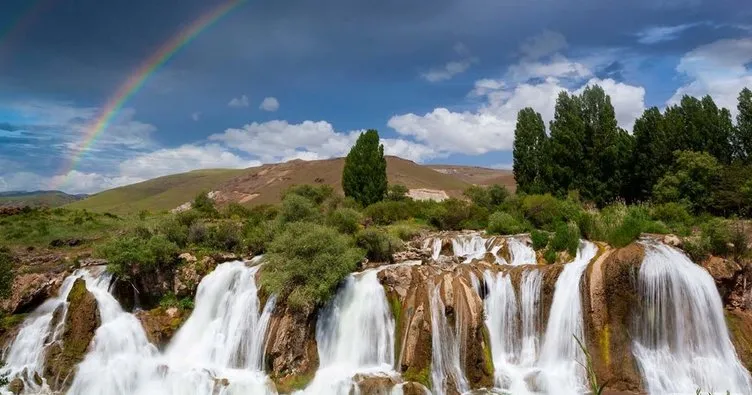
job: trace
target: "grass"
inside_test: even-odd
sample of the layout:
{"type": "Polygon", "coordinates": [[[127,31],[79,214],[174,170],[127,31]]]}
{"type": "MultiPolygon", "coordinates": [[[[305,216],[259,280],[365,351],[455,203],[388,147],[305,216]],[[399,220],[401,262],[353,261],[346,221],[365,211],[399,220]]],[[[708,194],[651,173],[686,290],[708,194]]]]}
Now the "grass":
{"type": "Polygon", "coordinates": [[[17,206],[46,207],[52,208],[57,207],[80,200],[80,196],[70,195],[60,191],[37,191],[39,192],[27,193],[22,193],[10,195],[0,195],[0,206],[17,206]]]}
{"type": "Polygon", "coordinates": [[[601,394],[605,388],[605,383],[599,386],[596,374],[594,369],[593,364],[592,358],[590,353],[579,338],[575,334],[573,336],[579,347],[583,352],[586,358],[585,363],[578,362],[586,371],[589,385],[591,390],[591,394],[596,395],[601,395],[601,394]]]}
{"type": "Polygon", "coordinates": [[[191,200],[200,192],[215,189],[225,182],[242,174],[246,170],[238,169],[205,169],[161,177],[135,184],[108,190],[94,195],[86,199],[64,206],[71,209],[84,209],[96,212],[108,212],[121,215],[121,214],[136,213],[142,210],[146,210],[154,212],[169,210],[191,200]]]}

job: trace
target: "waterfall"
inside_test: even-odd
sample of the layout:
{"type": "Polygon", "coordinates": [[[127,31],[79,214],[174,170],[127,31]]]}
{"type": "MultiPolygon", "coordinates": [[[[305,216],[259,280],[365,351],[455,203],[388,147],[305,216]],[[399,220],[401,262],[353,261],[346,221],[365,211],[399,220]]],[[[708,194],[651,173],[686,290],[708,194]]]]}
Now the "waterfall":
{"type": "Polygon", "coordinates": [[[722,302],[711,276],[701,267],[695,264],[680,251],[665,245],[645,242],[645,257],[640,269],[638,279],[638,289],[643,305],[636,323],[637,329],[632,348],[648,390],[652,394],[694,394],[698,388],[704,393],[714,391],[721,393],[752,394],[752,385],[749,374],[739,361],[725,325],[722,302]]]}
{"type": "Polygon", "coordinates": [[[488,288],[488,294],[484,301],[484,310],[486,314],[485,323],[489,333],[490,344],[495,371],[495,385],[500,388],[509,388],[514,379],[518,376],[514,370],[519,349],[518,310],[514,288],[508,275],[501,273],[494,274],[487,270],[484,274],[484,280],[488,288]]]}
{"type": "Polygon", "coordinates": [[[523,273],[521,284],[521,312],[522,334],[522,344],[520,356],[520,364],[524,366],[530,366],[535,363],[537,358],[540,334],[538,327],[540,319],[540,295],[542,279],[542,275],[540,271],[534,269],[528,270],[523,273]]]}
{"type": "Polygon", "coordinates": [[[460,350],[461,346],[457,328],[461,327],[460,318],[457,314],[454,331],[450,327],[445,314],[445,306],[441,298],[440,285],[434,285],[430,292],[432,343],[432,367],[431,371],[433,390],[434,395],[444,395],[447,387],[450,383],[449,378],[453,382],[459,392],[464,393],[470,389],[461,365],[460,350]]]}
{"type": "Polygon", "coordinates": [[[393,369],[394,359],[394,320],[384,290],[377,277],[378,270],[370,270],[362,273],[350,275],[334,299],[319,316],[316,330],[320,367],[310,385],[302,392],[306,394],[337,395],[348,395],[352,390],[358,392],[352,377],[357,374],[376,375],[396,375],[393,369]]]}
{"type": "Polygon", "coordinates": [[[584,326],[582,314],[581,286],[581,278],[590,261],[594,258],[597,252],[596,244],[586,241],[581,241],[575,259],[566,265],[557,280],[544,341],[541,350],[539,365],[542,371],[541,377],[542,381],[541,385],[550,393],[563,394],[579,394],[586,391],[586,381],[584,369],[579,363],[584,363],[584,354],[575,341],[574,335],[584,342],[584,326]]]}
{"type": "Polygon", "coordinates": [[[525,243],[514,237],[510,237],[506,239],[511,260],[510,265],[536,264],[537,263],[535,251],[525,243]]]}
{"type": "Polygon", "coordinates": [[[487,240],[476,234],[471,235],[458,235],[452,239],[453,254],[458,257],[465,258],[464,263],[468,263],[475,259],[479,259],[484,257],[487,251],[486,246],[486,241],[487,240]]]}
{"type": "Polygon", "coordinates": [[[22,379],[24,383],[24,388],[31,392],[44,392],[48,389],[46,383],[37,384],[34,376],[42,377],[44,368],[45,351],[47,347],[59,339],[64,328],[64,322],[67,311],[67,297],[76,279],[81,277],[86,273],[82,270],[78,270],[64,279],[57,296],[49,299],[32,312],[24,321],[20,330],[13,341],[4,352],[3,359],[5,363],[0,373],[11,380],[17,377],[22,379]],[[53,315],[58,308],[62,308],[58,325],[52,326],[53,315]]]}
{"type": "Polygon", "coordinates": [[[274,302],[273,296],[260,314],[255,277],[258,267],[248,268],[244,262],[237,261],[221,264],[200,282],[196,298],[195,309],[162,355],[148,341],[138,319],[133,315],[123,311],[115,299],[103,288],[90,288],[97,299],[103,324],[95,334],[93,346],[80,365],[69,394],[74,395],[132,395],[162,394],[179,395],[194,394],[198,395],[263,394],[273,394],[262,368],[264,338],[274,302]]]}

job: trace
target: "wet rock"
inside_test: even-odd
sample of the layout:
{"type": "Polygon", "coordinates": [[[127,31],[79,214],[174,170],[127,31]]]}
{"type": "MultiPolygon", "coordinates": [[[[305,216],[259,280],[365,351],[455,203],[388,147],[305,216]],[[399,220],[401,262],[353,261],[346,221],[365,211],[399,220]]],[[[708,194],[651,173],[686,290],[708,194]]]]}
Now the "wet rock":
{"type": "MultiPolygon", "coordinates": [[[[92,294],[87,290],[83,279],[76,279],[67,298],[68,309],[64,322],[64,329],[60,339],[50,346],[45,357],[45,365],[44,376],[47,382],[54,391],[65,391],[72,380],[76,365],[82,361],[96,330],[100,323],[99,313],[96,300],[92,294]]],[[[60,320],[60,314],[56,311],[54,320],[60,320]]]]}
{"type": "Polygon", "coordinates": [[[424,395],[430,393],[428,389],[422,384],[415,382],[407,382],[402,385],[402,390],[404,395],[424,395]]]}
{"type": "Polygon", "coordinates": [[[8,384],[8,389],[12,394],[17,395],[21,394],[23,391],[25,386],[23,380],[18,377],[14,379],[8,384]]]}
{"type": "Polygon", "coordinates": [[[389,395],[392,389],[398,382],[399,378],[386,375],[372,375],[358,374],[353,379],[358,387],[360,395],[389,395]]]}
{"type": "Polygon", "coordinates": [[[176,270],[172,291],[179,299],[190,295],[194,295],[202,277],[197,271],[195,257],[192,262],[188,261],[184,264],[179,266],[176,270]]]}
{"type": "Polygon", "coordinates": [[[139,319],[150,342],[159,348],[164,348],[169,342],[180,327],[188,317],[190,312],[181,310],[174,307],[166,309],[160,307],[147,311],[139,311],[134,314],[139,319]]]}
{"type": "Polygon", "coordinates": [[[54,248],[69,247],[74,247],[79,245],[83,243],[83,239],[74,238],[71,238],[67,239],[56,239],[52,240],[49,244],[49,246],[54,248]]]}
{"type": "Polygon", "coordinates": [[[732,293],[737,283],[737,278],[742,272],[742,267],[734,261],[715,256],[711,256],[702,263],[702,265],[709,273],[713,278],[720,294],[725,303],[728,303],[730,294],[732,293]]]}
{"type": "Polygon", "coordinates": [[[683,244],[682,239],[677,236],[672,234],[668,234],[663,236],[662,241],[666,244],[677,248],[681,248],[683,244]]]}
{"type": "Polygon", "coordinates": [[[724,313],[732,342],[742,363],[748,370],[752,370],[752,313],[743,311],[738,309],[726,310],[724,313]]]}
{"type": "Polygon", "coordinates": [[[46,300],[56,294],[63,280],[67,276],[66,272],[46,272],[42,273],[34,273],[20,274],[16,275],[14,279],[10,296],[0,300],[0,310],[6,314],[17,314],[30,312],[46,300]]]}
{"type": "Polygon", "coordinates": [[[89,258],[83,258],[78,261],[81,268],[82,267],[103,266],[108,264],[108,261],[105,259],[93,258],[87,257],[89,258]]]}
{"type": "Polygon", "coordinates": [[[301,310],[296,310],[282,304],[278,304],[273,312],[269,327],[265,353],[265,368],[270,374],[280,392],[300,388],[313,378],[319,363],[315,335],[316,312],[314,308],[308,308],[301,310]]]}

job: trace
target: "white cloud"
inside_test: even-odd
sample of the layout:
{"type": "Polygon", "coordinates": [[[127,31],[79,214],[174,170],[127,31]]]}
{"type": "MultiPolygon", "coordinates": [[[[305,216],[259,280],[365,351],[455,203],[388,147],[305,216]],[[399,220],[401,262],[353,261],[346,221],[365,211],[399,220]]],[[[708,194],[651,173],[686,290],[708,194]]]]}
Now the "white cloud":
{"type": "Polygon", "coordinates": [[[422,78],[430,82],[439,82],[449,80],[456,75],[463,73],[469,69],[473,64],[478,62],[477,58],[470,56],[469,51],[463,43],[456,43],[453,48],[456,54],[463,58],[459,60],[451,61],[440,67],[433,68],[428,71],[420,74],[422,78]]]}
{"type": "Polygon", "coordinates": [[[259,108],[265,111],[273,112],[278,110],[279,108],[279,104],[278,100],[274,97],[268,97],[264,98],[259,108]]]}
{"type": "Polygon", "coordinates": [[[560,92],[581,93],[588,84],[599,84],[611,97],[619,126],[631,131],[634,121],[644,110],[644,88],[630,85],[609,79],[602,80],[593,77],[591,70],[581,62],[573,61],[558,53],[551,53],[566,46],[566,41],[556,33],[548,32],[526,42],[521,49],[523,56],[518,63],[509,67],[503,79],[483,79],[476,81],[473,89],[469,92],[469,96],[484,98],[483,104],[475,111],[456,112],[440,107],[422,115],[412,113],[393,116],[387,125],[403,136],[409,136],[431,148],[439,154],[456,153],[475,155],[496,151],[507,151],[512,150],[517,113],[523,108],[531,107],[540,113],[547,124],[552,120],[557,96],[560,92]]]}
{"type": "Polygon", "coordinates": [[[644,29],[636,34],[639,43],[650,45],[677,39],[682,32],[691,28],[699,25],[699,23],[689,23],[687,24],[683,24],[672,26],[656,26],[644,29]]]}
{"type": "Polygon", "coordinates": [[[728,108],[734,116],[737,112],[737,98],[740,90],[745,86],[752,87],[752,72],[747,66],[752,60],[752,38],[745,38],[741,39],[725,39],[698,47],[684,55],[675,70],[689,77],[689,82],[678,89],[668,101],[668,105],[678,103],[683,95],[698,96],[711,95],[718,106],[728,108]]]}
{"type": "MultiPolygon", "coordinates": [[[[302,159],[311,160],[342,156],[346,154],[362,131],[353,131],[346,133],[337,133],[331,124],[325,121],[305,121],[298,124],[292,124],[282,120],[274,120],[263,123],[252,123],[239,128],[228,129],[223,133],[210,136],[209,140],[221,142],[231,148],[243,151],[265,162],[275,162],[296,159],[302,159]]],[[[394,139],[382,139],[387,154],[401,156],[418,162],[437,155],[433,150],[424,145],[409,141],[394,139]]]]}
{"type": "Polygon", "coordinates": [[[248,97],[244,94],[239,97],[231,99],[231,100],[228,104],[229,107],[240,108],[245,107],[249,107],[249,101],[248,97]]]}
{"type": "Polygon", "coordinates": [[[201,116],[201,112],[195,112],[191,114],[191,117],[193,121],[199,121],[201,116]]]}

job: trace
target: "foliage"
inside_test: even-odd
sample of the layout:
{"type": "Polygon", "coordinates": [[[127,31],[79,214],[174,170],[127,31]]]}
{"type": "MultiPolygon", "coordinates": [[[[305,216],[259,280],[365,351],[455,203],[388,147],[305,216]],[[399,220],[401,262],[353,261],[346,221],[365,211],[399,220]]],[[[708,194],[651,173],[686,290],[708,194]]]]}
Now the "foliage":
{"type": "Polygon", "coordinates": [[[428,218],[429,223],[441,230],[460,230],[464,227],[462,226],[471,216],[471,206],[468,202],[452,198],[450,198],[430,207],[428,218]]]}
{"type": "Polygon", "coordinates": [[[486,187],[474,185],[466,189],[463,194],[471,200],[474,205],[484,208],[488,210],[493,210],[502,204],[509,197],[509,193],[504,186],[495,184],[486,187]]]}
{"type": "Polygon", "coordinates": [[[535,193],[540,192],[543,188],[543,181],[545,161],[545,154],[546,134],[545,125],[540,114],[528,107],[518,111],[513,151],[513,169],[516,183],[519,191],[527,193],[535,193]]]}
{"type": "Polygon", "coordinates": [[[675,156],[675,163],[671,171],[661,178],[654,187],[653,196],[658,203],[672,202],[681,202],[686,204],[696,212],[706,211],[710,206],[713,186],[721,169],[717,160],[708,153],[688,151],[676,151],[675,156]]]}
{"type": "Polygon", "coordinates": [[[557,257],[557,253],[554,249],[550,248],[545,251],[544,256],[544,258],[548,264],[553,264],[556,262],[557,257]]]}
{"type": "Polygon", "coordinates": [[[193,201],[191,207],[192,210],[195,210],[200,213],[204,216],[211,217],[215,217],[219,214],[215,206],[213,199],[209,197],[209,193],[203,192],[197,195],[193,201]]]}
{"type": "Polygon", "coordinates": [[[492,233],[506,235],[517,234],[525,231],[525,226],[510,214],[506,212],[499,211],[494,213],[489,217],[487,230],[492,233]]]}
{"type": "Polygon", "coordinates": [[[427,225],[420,223],[414,220],[410,221],[402,221],[391,225],[387,227],[388,232],[393,236],[398,239],[405,241],[409,241],[413,239],[419,235],[423,232],[428,229],[427,225]]]}
{"type": "Polygon", "coordinates": [[[656,219],[665,223],[673,227],[685,226],[690,226],[694,219],[687,209],[685,205],[677,202],[669,202],[667,203],[657,204],[651,207],[651,216],[656,219]]]}
{"type": "Polygon", "coordinates": [[[360,232],[356,236],[356,245],[366,251],[366,257],[372,261],[393,263],[393,253],[401,248],[402,244],[401,240],[393,237],[383,230],[375,228],[367,228],[360,232]]]}
{"type": "Polygon", "coordinates": [[[278,233],[282,231],[282,226],[276,221],[272,220],[268,220],[263,222],[257,223],[250,221],[245,223],[242,230],[245,249],[254,256],[265,252],[267,247],[278,233]]]}
{"type": "Polygon", "coordinates": [[[554,230],[555,225],[561,222],[576,221],[581,214],[581,208],[574,202],[567,200],[560,200],[549,194],[543,195],[528,195],[523,197],[521,201],[521,208],[525,217],[537,228],[549,230],[554,230]]]}
{"type": "Polygon", "coordinates": [[[243,242],[240,226],[234,222],[224,221],[211,228],[208,242],[210,247],[222,251],[240,252],[243,242]]]}
{"type": "Polygon", "coordinates": [[[353,271],[364,256],[364,252],[354,246],[351,238],[340,234],[332,228],[316,224],[297,222],[288,225],[284,231],[277,235],[267,248],[266,262],[262,268],[261,285],[269,294],[276,294],[294,308],[308,308],[325,304],[334,294],[338,285],[349,273],[353,271]]]}
{"type": "Polygon", "coordinates": [[[543,250],[548,245],[550,237],[549,233],[543,231],[537,230],[533,230],[531,233],[532,246],[535,251],[543,250]]]}
{"type": "Polygon", "coordinates": [[[592,357],[589,351],[582,342],[576,335],[573,335],[578,346],[585,356],[585,363],[578,362],[585,370],[587,374],[588,383],[589,383],[592,395],[601,395],[605,387],[605,382],[602,386],[598,384],[597,376],[594,368],[593,363],[592,357]]]}
{"type": "Polygon", "coordinates": [[[292,222],[303,221],[308,221],[315,222],[319,217],[319,211],[314,202],[303,196],[296,194],[289,194],[284,197],[278,216],[278,220],[283,224],[292,222]]]}
{"type": "Polygon", "coordinates": [[[388,200],[375,203],[368,206],[365,210],[365,215],[373,220],[374,223],[381,225],[388,225],[400,221],[408,219],[412,216],[411,202],[405,201],[390,201],[388,200]]]}
{"type": "Polygon", "coordinates": [[[568,251],[570,255],[574,256],[576,253],[579,246],[580,231],[576,223],[572,222],[567,224],[562,222],[557,225],[553,236],[549,243],[549,249],[555,251],[568,251]]]}
{"type": "Polygon", "coordinates": [[[187,242],[191,244],[199,245],[207,241],[208,233],[207,227],[204,222],[198,221],[191,224],[188,230],[187,242]]]}
{"type": "Polygon", "coordinates": [[[401,201],[409,199],[408,194],[409,190],[406,186],[399,184],[395,184],[393,185],[389,185],[387,194],[386,199],[393,201],[401,201]]]}
{"type": "Polygon", "coordinates": [[[189,230],[188,226],[181,224],[176,218],[171,216],[160,222],[157,227],[157,231],[165,236],[170,241],[180,247],[184,247],[187,245],[189,236],[189,230]]]}
{"type": "Polygon", "coordinates": [[[354,234],[359,228],[362,217],[359,211],[349,208],[338,208],[331,212],[328,216],[326,221],[328,225],[336,229],[341,233],[354,234]]]}
{"type": "Polygon", "coordinates": [[[737,106],[738,112],[736,119],[737,126],[733,145],[736,149],[735,157],[745,162],[749,163],[752,158],[752,91],[746,87],[739,93],[737,106]]]}
{"type": "Polygon", "coordinates": [[[333,196],[334,196],[334,190],[330,185],[324,184],[316,186],[308,184],[303,184],[301,185],[293,185],[283,192],[283,200],[290,195],[296,195],[304,197],[316,205],[320,205],[325,201],[333,196]]]}
{"type": "Polygon", "coordinates": [[[606,239],[612,246],[619,248],[627,245],[638,239],[642,233],[668,233],[668,229],[660,224],[651,219],[646,209],[639,206],[632,206],[627,209],[626,214],[621,221],[614,227],[609,232],[606,239]]]}
{"type": "Polygon", "coordinates": [[[128,236],[113,239],[97,248],[97,254],[105,258],[109,261],[108,270],[122,278],[126,278],[137,268],[148,270],[154,270],[164,266],[170,266],[175,263],[179,249],[175,243],[171,242],[163,235],[156,235],[147,240],[134,236],[128,236]]]}
{"type": "Polygon", "coordinates": [[[159,306],[164,309],[175,307],[181,310],[192,310],[194,307],[194,301],[189,297],[178,299],[174,293],[168,292],[160,299],[159,306]]]}
{"type": "Polygon", "coordinates": [[[0,247],[0,297],[4,298],[9,296],[11,291],[14,278],[14,265],[15,259],[9,248],[5,247],[0,247]]]}
{"type": "Polygon", "coordinates": [[[352,197],[362,205],[367,206],[382,200],[386,197],[387,189],[386,160],[384,156],[383,147],[380,143],[378,132],[372,129],[360,135],[355,144],[346,157],[343,172],[342,186],[346,196],[352,197]]]}
{"type": "Polygon", "coordinates": [[[223,217],[230,219],[238,219],[247,218],[250,214],[250,210],[246,207],[240,204],[235,202],[230,202],[224,210],[223,217]]]}

